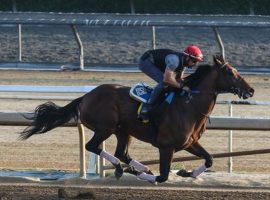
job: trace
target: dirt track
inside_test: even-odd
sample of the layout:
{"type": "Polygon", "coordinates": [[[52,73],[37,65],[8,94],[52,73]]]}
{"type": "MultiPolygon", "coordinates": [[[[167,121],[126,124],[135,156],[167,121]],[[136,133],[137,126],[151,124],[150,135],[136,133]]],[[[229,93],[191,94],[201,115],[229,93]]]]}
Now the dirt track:
{"type": "Polygon", "coordinates": [[[265,200],[270,199],[270,189],[269,175],[265,176],[251,175],[249,178],[248,175],[233,175],[229,176],[224,174],[208,174],[208,173],[195,179],[191,178],[182,178],[171,175],[168,182],[156,185],[153,185],[147,182],[138,180],[132,176],[125,176],[118,180],[117,180],[112,176],[102,179],[87,180],[75,179],[69,179],[57,181],[45,181],[39,182],[23,179],[10,178],[4,181],[0,178],[2,185],[0,182],[0,198],[13,199],[37,200],[50,199],[57,199],[61,198],[66,199],[92,199],[107,200],[129,199],[133,200],[158,199],[162,200],[165,199],[192,199],[206,199],[247,200],[252,200],[256,199],[261,200],[265,200]],[[253,181],[253,186],[246,184],[253,181]],[[257,186],[254,185],[256,181],[257,186]]]}
{"type": "Polygon", "coordinates": [[[71,187],[64,187],[58,186],[54,187],[48,186],[29,186],[8,185],[4,186],[0,186],[0,191],[6,191],[4,192],[0,192],[0,200],[42,200],[75,199],[87,199],[110,200],[162,200],[166,199],[175,200],[183,199],[188,200],[208,199],[245,200],[266,200],[270,198],[270,194],[269,191],[255,190],[250,191],[250,189],[239,190],[225,189],[214,189],[184,188],[177,189],[175,188],[132,188],[110,187],[112,188],[104,187],[91,187],[87,188],[71,187]]]}

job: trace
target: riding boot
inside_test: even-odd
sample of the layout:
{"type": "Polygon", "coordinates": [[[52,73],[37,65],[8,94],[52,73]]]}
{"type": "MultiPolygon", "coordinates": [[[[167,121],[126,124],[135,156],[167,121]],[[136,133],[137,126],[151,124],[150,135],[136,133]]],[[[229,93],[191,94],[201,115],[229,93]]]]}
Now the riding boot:
{"type": "Polygon", "coordinates": [[[149,113],[148,115],[149,111],[153,108],[153,106],[163,90],[164,86],[163,83],[159,83],[154,89],[151,94],[147,102],[148,103],[143,104],[141,111],[140,116],[143,122],[147,122],[149,119],[149,113]]]}

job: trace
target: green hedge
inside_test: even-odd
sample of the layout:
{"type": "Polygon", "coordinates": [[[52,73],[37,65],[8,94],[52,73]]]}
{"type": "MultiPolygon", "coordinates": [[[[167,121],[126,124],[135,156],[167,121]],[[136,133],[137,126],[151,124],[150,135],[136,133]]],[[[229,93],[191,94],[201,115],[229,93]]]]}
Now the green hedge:
{"type": "MultiPolygon", "coordinates": [[[[250,7],[252,7],[256,15],[270,15],[270,0],[197,0],[133,0],[136,13],[185,13],[196,14],[194,13],[203,14],[250,14],[250,7]],[[249,5],[251,1],[252,6],[249,5]]],[[[14,0],[16,3],[17,11],[54,12],[85,12],[89,13],[96,12],[121,13],[130,13],[130,0],[22,0],[14,0]]],[[[0,10],[5,11],[12,11],[12,0],[0,0],[0,10]]]]}

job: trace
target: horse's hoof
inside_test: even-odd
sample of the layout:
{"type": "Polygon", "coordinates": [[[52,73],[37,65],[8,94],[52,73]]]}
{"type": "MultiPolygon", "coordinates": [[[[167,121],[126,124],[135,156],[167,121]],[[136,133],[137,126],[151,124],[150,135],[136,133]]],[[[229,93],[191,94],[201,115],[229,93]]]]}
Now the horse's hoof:
{"type": "Polygon", "coordinates": [[[157,185],[158,185],[157,181],[151,183],[156,186],[157,185]]]}
{"type": "Polygon", "coordinates": [[[117,180],[121,178],[123,174],[124,170],[123,172],[123,169],[120,164],[116,166],[114,174],[117,179],[117,180]]]}
{"type": "Polygon", "coordinates": [[[163,183],[167,181],[168,179],[168,177],[158,176],[157,176],[155,181],[158,183],[163,183]]]}
{"type": "Polygon", "coordinates": [[[158,183],[157,181],[153,182],[154,181],[148,181],[150,184],[151,182],[151,184],[156,186],[158,183]]]}
{"type": "Polygon", "coordinates": [[[187,170],[182,169],[180,170],[176,173],[178,176],[185,177],[192,177],[192,172],[188,172],[187,170]]]}
{"type": "Polygon", "coordinates": [[[117,180],[121,178],[123,174],[123,169],[122,171],[116,170],[115,170],[114,174],[117,180]]]}
{"type": "Polygon", "coordinates": [[[137,176],[139,172],[133,167],[129,166],[131,167],[127,167],[124,171],[126,173],[127,173],[137,176]]]}
{"type": "Polygon", "coordinates": [[[122,177],[123,173],[123,169],[122,168],[120,169],[115,169],[115,170],[114,174],[117,179],[120,179],[122,177]]]}

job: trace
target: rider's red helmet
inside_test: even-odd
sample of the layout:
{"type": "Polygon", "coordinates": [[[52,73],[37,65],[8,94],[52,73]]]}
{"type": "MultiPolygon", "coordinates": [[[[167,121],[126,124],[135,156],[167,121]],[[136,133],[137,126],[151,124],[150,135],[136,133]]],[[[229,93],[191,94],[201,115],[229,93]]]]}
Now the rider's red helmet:
{"type": "Polygon", "coordinates": [[[185,49],[183,53],[186,55],[187,55],[197,60],[198,61],[203,61],[203,55],[200,49],[198,49],[200,48],[194,45],[191,45],[189,46],[185,49]]]}

